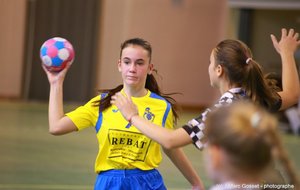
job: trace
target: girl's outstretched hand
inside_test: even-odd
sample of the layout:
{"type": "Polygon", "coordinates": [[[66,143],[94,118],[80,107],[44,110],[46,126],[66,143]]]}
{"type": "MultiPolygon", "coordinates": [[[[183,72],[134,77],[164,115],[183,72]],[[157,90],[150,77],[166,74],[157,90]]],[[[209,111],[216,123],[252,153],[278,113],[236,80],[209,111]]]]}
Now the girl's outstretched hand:
{"type": "Polygon", "coordinates": [[[299,36],[299,33],[297,33],[293,30],[295,29],[289,29],[289,31],[286,30],[288,29],[283,28],[281,31],[281,38],[279,42],[276,37],[272,34],[271,33],[271,38],[274,47],[279,54],[284,53],[290,53],[294,54],[300,44],[300,40],[298,40],[299,36]]]}
{"type": "Polygon", "coordinates": [[[138,115],[138,110],[135,104],[132,102],[131,97],[125,97],[122,93],[118,92],[113,96],[111,98],[111,104],[113,104],[118,107],[119,111],[121,112],[123,116],[126,120],[131,121],[131,118],[136,115],[138,115]]]}

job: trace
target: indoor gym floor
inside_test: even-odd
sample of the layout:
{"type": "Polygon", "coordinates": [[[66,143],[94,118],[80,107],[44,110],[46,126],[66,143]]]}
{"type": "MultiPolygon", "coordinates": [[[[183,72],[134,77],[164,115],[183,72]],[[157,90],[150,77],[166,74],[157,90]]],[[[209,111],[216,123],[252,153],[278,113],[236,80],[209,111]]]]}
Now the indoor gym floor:
{"type": "MultiPolygon", "coordinates": [[[[94,162],[97,151],[97,144],[94,129],[90,128],[79,133],[74,133],[63,136],[53,136],[48,133],[47,103],[41,103],[33,102],[29,103],[9,101],[0,101],[0,186],[0,190],[4,189],[9,190],[82,190],[93,189],[93,184],[95,179],[94,168],[94,162]]],[[[164,178],[165,182],[169,190],[189,189],[190,187],[188,183],[178,170],[172,164],[166,157],[159,168],[164,178]]],[[[211,183],[208,179],[205,173],[203,159],[203,152],[196,150],[192,144],[183,148],[204,182],[206,187],[209,187],[211,183]]],[[[300,137],[289,134],[282,134],[284,144],[288,151],[291,159],[293,160],[299,174],[300,174],[300,137]]],[[[181,113],[181,118],[179,122],[179,126],[199,113],[193,111],[185,112],[181,113]]],[[[69,111],[78,105],[71,104],[65,107],[65,111],[69,111]]]]}

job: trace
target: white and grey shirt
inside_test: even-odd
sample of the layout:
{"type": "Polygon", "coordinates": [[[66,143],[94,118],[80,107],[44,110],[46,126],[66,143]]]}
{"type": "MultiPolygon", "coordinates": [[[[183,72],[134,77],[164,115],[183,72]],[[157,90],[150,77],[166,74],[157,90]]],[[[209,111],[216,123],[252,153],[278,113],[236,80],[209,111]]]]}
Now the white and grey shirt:
{"type": "Polygon", "coordinates": [[[205,147],[206,143],[206,139],[204,134],[203,131],[205,127],[205,123],[204,122],[206,119],[208,114],[213,110],[219,107],[230,104],[235,101],[241,99],[246,99],[247,97],[245,91],[241,88],[232,88],[223,94],[219,100],[213,107],[209,108],[208,108],[200,115],[198,117],[191,120],[186,124],[182,127],[189,135],[193,141],[194,145],[199,149],[201,150],[205,147]]]}

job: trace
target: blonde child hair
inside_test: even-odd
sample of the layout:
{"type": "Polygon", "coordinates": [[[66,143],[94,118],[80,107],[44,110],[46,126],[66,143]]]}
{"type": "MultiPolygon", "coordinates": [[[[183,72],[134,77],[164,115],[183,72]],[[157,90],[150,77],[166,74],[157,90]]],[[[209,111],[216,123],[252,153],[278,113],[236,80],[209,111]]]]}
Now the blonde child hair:
{"type": "MultiPolygon", "coordinates": [[[[299,184],[299,180],[281,140],[281,138],[277,130],[278,123],[275,117],[264,109],[252,103],[243,101],[239,101],[228,106],[221,107],[210,114],[206,121],[205,133],[208,139],[208,147],[216,147],[225,154],[227,164],[226,167],[226,171],[221,171],[221,173],[226,175],[227,180],[235,180],[229,177],[236,176],[243,177],[259,176],[263,173],[264,169],[268,167],[274,160],[279,160],[283,167],[287,175],[288,179],[287,183],[294,185],[296,188],[299,184]]],[[[260,182],[264,182],[263,178],[260,182]]]]}

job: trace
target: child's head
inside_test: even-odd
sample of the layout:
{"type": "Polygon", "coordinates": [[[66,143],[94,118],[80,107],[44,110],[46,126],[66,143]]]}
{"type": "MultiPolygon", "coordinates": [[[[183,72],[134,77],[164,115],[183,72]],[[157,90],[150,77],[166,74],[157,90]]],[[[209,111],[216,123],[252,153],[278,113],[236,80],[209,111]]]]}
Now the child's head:
{"type": "Polygon", "coordinates": [[[222,40],[213,50],[213,55],[215,59],[215,64],[220,65],[222,66],[225,74],[228,79],[228,80],[232,85],[234,84],[239,86],[243,85],[247,75],[247,70],[248,66],[251,62],[252,57],[252,53],[250,49],[243,42],[236,40],[222,40]]]}
{"type": "Polygon", "coordinates": [[[177,122],[178,115],[176,109],[176,101],[171,97],[172,93],[168,94],[162,93],[159,86],[154,74],[157,74],[157,70],[153,68],[155,66],[151,63],[152,57],[152,49],[151,44],[147,41],[141,38],[130,38],[121,43],[120,48],[120,55],[118,63],[118,68],[121,73],[123,79],[123,83],[115,88],[111,89],[104,89],[99,91],[102,93],[107,93],[107,96],[100,101],[95,101],[95,106],[100,106],[100,112],[106,109],[111,105],[110,101],[112,96],[123,89],[128,87],[137,89],[141,88],[145,88],[158,95],[166,99],[171,105],[174,117],[174,121],[177,122]],[[126,85],[126,87],[123,86],[126,85]]]}
{"type": "Polygon", "coordinates": [[[120,58],[121,60],[123,50],[127,47],[130,46],[139,46],[141,47],[148,52],[149,61],[151,62],[152,53],[152,49],[151,44],[147,41],[141,38],[133,38],[129,39],[125,41],[121,44],[120,54],[120,58]]]}
{"type": "Polygon", "coordinates": [[[150,43],[140,38],[134,38],[132,39],[126,40],[125,42],[121,44],[120,58],[118,64],[118,68],[122,75],[123,80],[123,84],[128,87],[130,86],[136,88],[136,87],[143,88],[145,87],[147,77],[151,75],[153,69],[153,65],[151,62],[151,57],[152,49],[150,43]]]}
{"type": "Polygon", "coordinates": [[[221,80],[226,80],[230,88],[237,87],[242,87],[246,92],[247,96],[255,102],[259,104],[268,108],[272,107],[274,103],[278,98],[269,88],[265,78],[261,67],[253,58],[252,53],[249,47],[241,41],[228,39],[222,41],[212,50],[211,59],[211,64],[209,69],[211,80],[212,85],[218,88],[221,80]],[[217,77],[213,77],[211,73],[212,68],[218,68],[217,77]]]}
{"type": "Polygon", "coordinates": [[[294,182],[296,178],[285,151],[282,146],[280,138],[277,131],[277,121],[275,117],[263,109],[249,102],[238,102],[231,105],[219,108],[211,113],[206,120],[206,127],[205,132],[207,136],[209,145],[208,146],[209,168],[211,177],[216,181],[220,182],[226,178],[226,180],[235,180],[232,178],[244,178],[242,177],[252,178],[259,177],[267,166],[276,158],[280,159],[288,172],[291,181],[294,182]]]}

